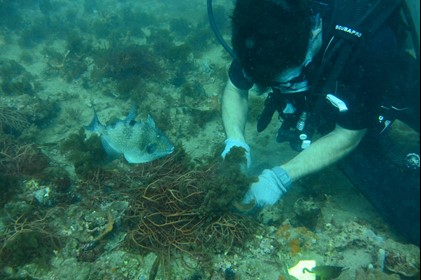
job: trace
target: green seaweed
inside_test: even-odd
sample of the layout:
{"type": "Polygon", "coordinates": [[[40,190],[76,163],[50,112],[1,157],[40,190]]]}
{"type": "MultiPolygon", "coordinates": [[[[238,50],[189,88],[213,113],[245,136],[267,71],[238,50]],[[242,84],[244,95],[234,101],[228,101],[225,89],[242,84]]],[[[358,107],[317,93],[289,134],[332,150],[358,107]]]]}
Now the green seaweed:
{"type": "MultiPolygon", "coordinates": [[[[215,110],[212,110],[204,111],[192,109],[193,110],[189,111],[190,115],[194,118],[194,122],[193,123],[197,125],[200,129],[202,129],[209,123],[220,116],[219,112],[215,110]]],[[[191,132],[193,133],[197,133],[197,129],[191,132]]]]}
{"type": "Polygon", "coordinates": [[[0,137],[2,133],[14,135],[20,135],[23,131],[29,127],[29,122],[27,117],[16,109],[7,107],[0,105],[0,137]]]}
{"type": "Polygon", "coordinates": [[[209,28],[205,27],[201,28],[199,27],[194,30],[196,31],[186,38],[185,43],[187,45],[194,51],[193,53],[196,58],[201,56],[203,52],[207,50],[215,40],[211,30],[209,28]]]}
{"type": "Polygon", "coordinates": [[[61,248],[61,238],[57,235],[49,224],[51,214],[48,209],[45,213],[36,210],[29,206],[26,213],[8,213],[7,218],[3,220],[4,231],[0,233],[0,264],[2,267],[7,266],[20,266],[31,263],[34,263],[47,268],[51,258],[54,257],[54,250],[61,248]]]}
{"type": "Polygon", "coordinates": [[[255,181],[255,178],[252,178],[245,175],[244,170],[246,166],[245,150],[242,148],[233,147],[224,160],[219,159],[222,150],[218,150],[214,157],[215,170],[211,180],[203,183],[202,188],[207,193],[201,206],[200,211],[206,216],[213,216],[228,212],[233,210],[233,203],[242,199],[246,193],[251,183],[255,181]]]}
{"type": "Polygon", "coordinates": [[[189,21],[185,19],[181,18],[176,18],[169,21],[171,31],[175,34],[177,38],[183,39],[193,32],[193,24],[189,21]]]}
{"type": "Polygon", "coordinates": [[[51,25],[49,25],[47,19],[43,18],[44,19],[35,19],[32,24],[27,27],[22,31],[18,42],[20,46],[24,49],[28,49],[32,48],[48,39],[53,33],[51,29],[51,25]]]}
{"type": "Polygon", "coordinates": [[[16,191],[16,185],[18,184],[18,180],[15,176],[5,175],[4,168],[0,166],[0,208],[3,208],[6,203],[12,198],[16,191]]]}
{"type": "Polygon", "coordinates": [[[162,67],[159,57],[146,46],[136,45],[133,44],[128,46],[118,46],[105,49],[98,49],[94,51],[95,70],[91,74],[91,78],[94,80],[100,80],[104,78],[109,78],[116,82],[119,95],[125,97],[129,97],[132,91],[136,89],[144,81],[160,81],[165,78],[166,73],[162,67]]]}
{"type": "Polygon", "coordinates": [[[77,174],[84,178],[88,177],[104,163],[107,157],[105,152],[102,147],[101,141],[99,136],[94,134],[87,138],[86,137],[85,131],[82,127],[78,133],[71,134],[66,140],[64,140],[60,146],[62,153],[66,155],[69,161],[73,163],[75,170],[77,174]]]}
{"type": "Polygon", "coordinates": [[[73,31],[69,34],[68,35],[66,41],[66,50],[67,50],[71,53],[79,54],[84,53],[86,53],[86,51],[88,48],[87,44],[84,41],[82,37],[79,32],[75,31],[73,31]]]}
{"type": "Polygon", "coordinates": [[[0,1],[0,26],[11,29],[11,30],[15,30],[19,28],[23,25],[24,21],[22,15],[19,10],[18,6],[15,3],[15,1],[0,1]]]}
{"type": "Polygon", "coordinates": [[[36,125],[41,128],[46,126],[50,124],[58,114],[60,110],[59,101],[56,100],[46,99],[45,100],[37,97],[32,98],[32,104],[30,110],[27,114],[31,113],[30,114],[30,118],[28,117],[31,123],[36,125]]]}
{"type": "Polygon", "coordinates": [[[2,77],[1,88],[3,93],[7,95],[19,95],[26,94],[33,95],[39,88],[39,83],[36,82],[34,78],[22,65],[17,62],[13,60],[0,60],[0,74],[2,77]]]}
{"type": "Polygon", "coordinates": [[[48,157],[37,147],[33,144],[21,143],[14,137],[8,135],[8,136],[0,138],[0,169],[2,174],[17,178],[24,178],[36,176],[39,176],[48,165],[48,157]]]}

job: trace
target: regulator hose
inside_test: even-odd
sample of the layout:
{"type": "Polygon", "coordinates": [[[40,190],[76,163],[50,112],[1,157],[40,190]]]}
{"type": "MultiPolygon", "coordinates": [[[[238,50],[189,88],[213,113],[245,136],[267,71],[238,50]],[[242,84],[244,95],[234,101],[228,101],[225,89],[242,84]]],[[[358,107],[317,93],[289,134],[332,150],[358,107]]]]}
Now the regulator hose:
{"type": "Polygon", "coordinates": [[[209,22],[214,33],[218,41],[229,54],[234,59],[236,56],[233,50],[226,42],[223,38],[216,24],[213,12],[212,1],[213,0],[207,0],[207,10],[209,22]]]}
{"type": "Polygon", "coordinates": [[[402,6],[404,15],[408,25],[409,29],[409,33],[410,33],[414,49],[416,54],[416,58],[419,64],[420,62],[420,51],[419,36],[416,31],[415,22],[410,12],[410,10],[406,1],[404,1],[402,6]]]}

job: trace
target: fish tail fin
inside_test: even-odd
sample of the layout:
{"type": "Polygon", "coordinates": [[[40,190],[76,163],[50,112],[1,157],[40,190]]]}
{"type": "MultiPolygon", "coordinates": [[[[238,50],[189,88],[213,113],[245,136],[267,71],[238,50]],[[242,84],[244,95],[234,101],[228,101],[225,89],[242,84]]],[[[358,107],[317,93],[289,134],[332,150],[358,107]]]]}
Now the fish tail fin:
{"type": "Polygon", "coordinates": [[[146,123],[148,123],[151,127],[156,128],[156,124],[154,119],[153,118],[149,113],[146,121],[146,123]]]}
{"type": "Polygon", "coordinates": [[[99,120],[98,116],[95,109],[94,110],[94,115],[89,125],[85,126],[85,129],[89,131],[97,131],[98,129],[102,127],[102,125],[99,120]]]}
{"type": "Polygon", "coordinates": [[[130,122],[134,120],[135,120],[135,119],[137,115],[137,108],[135,104],[133,104],[129,113],[125,119],[124,122],[130,122]]]}

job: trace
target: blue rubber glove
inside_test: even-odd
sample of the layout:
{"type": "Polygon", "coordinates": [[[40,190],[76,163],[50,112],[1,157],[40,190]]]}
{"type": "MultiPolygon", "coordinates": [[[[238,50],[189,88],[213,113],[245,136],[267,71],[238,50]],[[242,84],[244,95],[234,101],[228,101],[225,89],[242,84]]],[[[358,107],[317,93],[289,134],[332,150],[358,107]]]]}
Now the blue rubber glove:
{"type": "Polygon", "coordinates": [[[275,204],[280,198],[288,190],[291,185],[291,179],[287,173],[283,168],[277,166],[271,169],[265,169],[258,178],[258,182],[252,184],[249,190],[246,194],[244,200],[243,198],[242,204],[247,205],[253,205],[252,211],[260,209],[266,206],[270,206],[275,204]]]}
{"type": "Polygon", "coordinates": [[[225,148],[221,155],[224,160],[226,156],[230,151],[232,147],[240,147],[245,149],[245,155],[247,163],[247,168],[250,168],[251,164],[250,146],[246,143],[243,141],[229,138],[225,140],[225,148]]]}

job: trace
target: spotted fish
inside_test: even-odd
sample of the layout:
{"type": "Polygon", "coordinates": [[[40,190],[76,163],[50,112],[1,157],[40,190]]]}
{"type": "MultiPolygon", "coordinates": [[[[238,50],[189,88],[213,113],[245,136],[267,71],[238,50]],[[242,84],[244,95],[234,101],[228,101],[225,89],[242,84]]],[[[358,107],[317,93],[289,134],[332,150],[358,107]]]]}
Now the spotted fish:
{"type": "Polygon", "coordinates": [[[134,105],[126,118],[105,126],[101,124],[95,111],[91,122],[86,129],[99,135],[104,149],[111,159],[115,159],[123,155],[126,160],[130,163],[146,163],[171,154],[174,150],[174,146],[164,133],[156,127],[154,119],[149,115],[146,121],[135,121],[137,113],[134,105]]]}
{"type": "Polygon", "coordinates": [[[312,273],[316,275],[316,279],[325,280],[335,279],[335,278],[339,277],[342,272],[348,269],[348,268],[338,266],[334,266],[322,265],[321,266],[317,266],[313,267],[310,271],[308,268],[303,268],[303,274],[307,272],[308,273],[312,273]]]}

